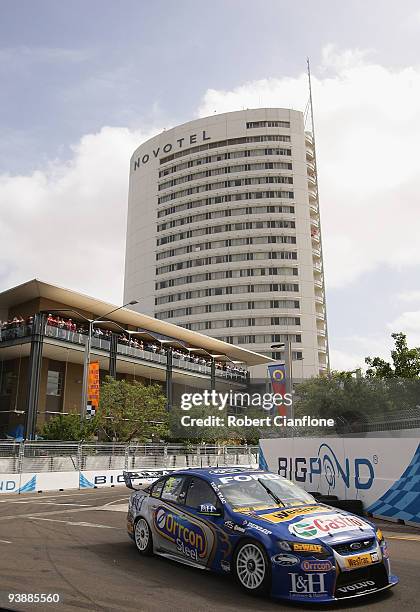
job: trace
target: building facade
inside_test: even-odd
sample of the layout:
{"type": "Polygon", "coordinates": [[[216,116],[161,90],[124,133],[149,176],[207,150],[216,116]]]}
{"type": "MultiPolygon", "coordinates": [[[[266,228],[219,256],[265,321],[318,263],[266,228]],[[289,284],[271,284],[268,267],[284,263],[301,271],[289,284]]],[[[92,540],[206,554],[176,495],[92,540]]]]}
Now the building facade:
{"type": "Polygon", "coordinates": [[[271,361],[253,352],[133,311],[110,304],[88,296],[34,279],[21,285],[0,293],[0,439],[14,434],[41,431],[44,423],[55,414],[81,413],[85,350],[91,321],[90,361],[97,361],[101,382],[107,374],[117,379],[135,380],[147,384],[158,383],[167,397],[168,407],[179,405],[180,394],[194,390],[215,388],[222,391],[247,389],[248,379],[248,367],[271,361]]]}
{"type": "MultiPolygon", "coordinates": [[[[131,160],[125,276],[125,299],[137,298],[139,310],[155,317],[280,360],[284,358],[284,350],[271,348],[272,344],[291,343],[294,377],[304,378],[324,373],[328,368],[328,345],[323,264],[314,144],[312,134],[305,131],[303,113],[288,109],[272,108],[226,113],[192,121],[166,131],[142,144],[134,153],[131,160]]],[[[255,375],[263,375],[261,368],[255,375]]]]}

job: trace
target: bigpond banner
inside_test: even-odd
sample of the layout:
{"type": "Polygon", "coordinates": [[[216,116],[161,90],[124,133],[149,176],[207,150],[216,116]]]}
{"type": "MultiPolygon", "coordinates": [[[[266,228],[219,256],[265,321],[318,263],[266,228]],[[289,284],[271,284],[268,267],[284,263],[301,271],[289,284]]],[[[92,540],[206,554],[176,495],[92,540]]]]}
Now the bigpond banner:
{"type": "Polygon", "coordinates": [[[276,439],[260,440],[260,466],[288,478],[308,491],[314,491],[329,495],[336,495],[341,499],[360,499],[364,504],[365,510],[373,515],[420,524],[420,440],[413,438],[312,438],[276,439]]]}

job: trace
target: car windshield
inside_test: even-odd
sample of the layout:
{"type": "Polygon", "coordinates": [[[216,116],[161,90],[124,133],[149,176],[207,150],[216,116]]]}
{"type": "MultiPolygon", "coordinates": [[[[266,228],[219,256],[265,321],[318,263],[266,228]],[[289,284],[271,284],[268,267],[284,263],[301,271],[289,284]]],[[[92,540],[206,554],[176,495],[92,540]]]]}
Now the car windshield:
{"type": "Polygon", "coordinates": [[[232,476],[228,476],[220,479],[219,488],[222,494],[231,506],[237,509],[243,507],[254,509],[265,507],[273,507],[296,506],[306,504],[312,504],[316,501],[312,496],[296,485],[292,482],[276,474],[259,473],[254,473],[248,475],[244,474],[232,476]]]}

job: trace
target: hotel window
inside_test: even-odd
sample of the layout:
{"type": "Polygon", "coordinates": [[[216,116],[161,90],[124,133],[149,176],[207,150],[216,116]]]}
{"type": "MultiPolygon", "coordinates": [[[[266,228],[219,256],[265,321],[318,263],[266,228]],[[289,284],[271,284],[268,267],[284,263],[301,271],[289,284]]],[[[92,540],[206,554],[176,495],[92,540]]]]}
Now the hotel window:
{"type": "Polygon", "coordinates": [[[47,389],[46,394],[50,396],[60,396],[62,389],[62,377],[61,372],[53,370],[49,370],[47,378],[47,389]]]}
{"type": "Polygon", "coordinates": [[[290,128],[290,122],[288,121],[272,120],[270,121],[265,121],[247,122],[246,125],[247,129],[257,128],[272,127],[277,127],[290,128]]]}

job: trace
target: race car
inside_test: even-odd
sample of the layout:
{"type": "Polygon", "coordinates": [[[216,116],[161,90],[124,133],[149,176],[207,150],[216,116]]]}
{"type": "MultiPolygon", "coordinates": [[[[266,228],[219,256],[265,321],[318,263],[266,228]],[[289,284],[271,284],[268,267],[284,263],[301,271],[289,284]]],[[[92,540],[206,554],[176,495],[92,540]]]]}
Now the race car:
{"type": "MultiPolygon", "coordinates": [[[[162,476],[143,490],[136,490],[130,495],[127,519],[127,531],[142,555],[156,554],[194,567],[232,575],[241,587],[250,594],[268,594],[275,598],[304,602],[328,602],[367,595],[385,590],[397,584],[398,578],[392,575],[387,546],[381,531],[366,519],[318,502],[309,494],[292,482],[275,473],[241,468],[182,469],[162,476]]],[[[134,488],[133,481],[137,475],[125,472],[125,480],[128,488],[134,488]]]]}

